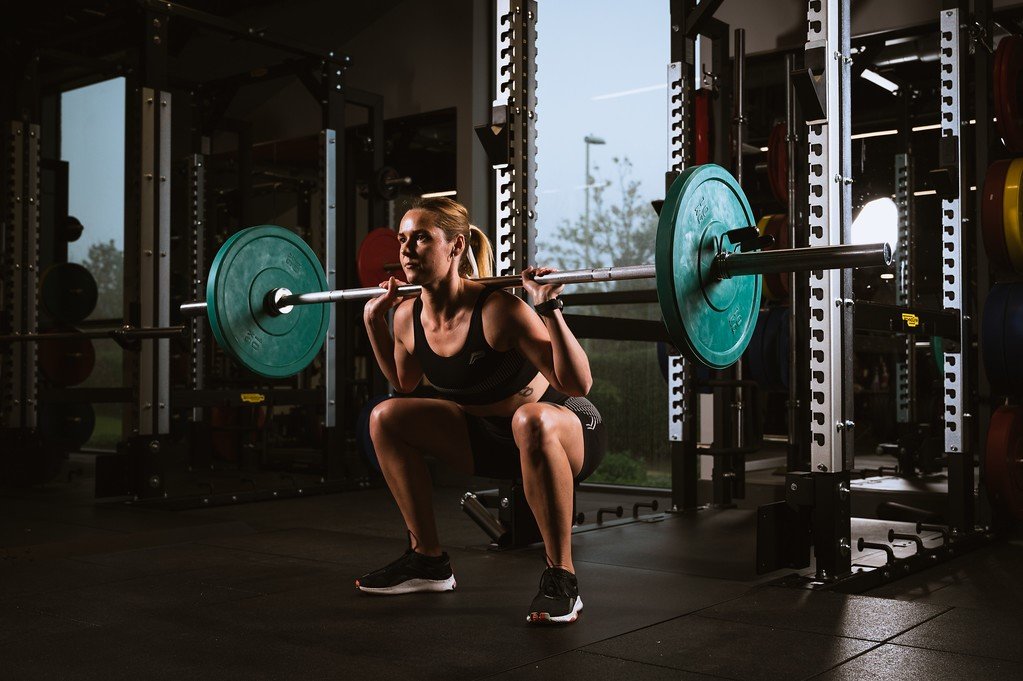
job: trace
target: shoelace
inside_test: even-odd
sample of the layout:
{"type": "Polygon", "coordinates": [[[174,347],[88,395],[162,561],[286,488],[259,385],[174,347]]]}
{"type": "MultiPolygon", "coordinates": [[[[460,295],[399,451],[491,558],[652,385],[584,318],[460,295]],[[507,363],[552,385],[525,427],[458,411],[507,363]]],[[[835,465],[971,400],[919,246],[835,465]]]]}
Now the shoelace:
{"type": "Polygon", "coordinates": [[[540,590],[548,597],[568,596],[570,594],[568,573],[563,573],[556,571],[560,568],[551,565],[541,576],[540,585],[540,590]]]}
{"type": "Polygon", "coordinates": [[[410,558],[413,553],[413,549],[409,548],[398,558],[391,563],[378,570],[373,574],[387,571],[405,562],[410,558]]]}

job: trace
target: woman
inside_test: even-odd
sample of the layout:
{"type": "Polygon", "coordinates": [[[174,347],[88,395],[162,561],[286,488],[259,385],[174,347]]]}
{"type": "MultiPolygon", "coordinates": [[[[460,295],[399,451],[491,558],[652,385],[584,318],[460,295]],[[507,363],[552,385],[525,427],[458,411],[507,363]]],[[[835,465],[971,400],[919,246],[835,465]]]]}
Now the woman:
{"type": "Polygon", "coordinates": [[[491,247],[482,231],[469,224],[466,208],[449,198],[423,199],[403,216],[399,229],[400,259],[407,282],[422,285],[421,297],[403,300],[396,295],[399,283],[392,277],[385,285],[387,293],[365,304],[364,320],[376,358],[385,376],[399,393],[411,392],[425,375],[442,399],[404,398],[383,401],[371,412],[370,432],[382,473],[400,509],[410,536],[410,547],[400,559],[355,581],[358,588],[367,593],[387,594],[454,590],[455,581],[447,554],[441,551],[432,506],[432,486],[424,456],[433,456],[465,474],[503,478],[522,477],[525,494],[544,540],[548,564],[526,620],[530,622],[572,623],[582,608],[571,553],[573,485],[593,472],[603,456],[607,438],[599,412],[584,397],[592,384],[587,356],[563,320],[558,295],[564,286],[540,285],[533,277],[552,271],[546,268],[527,268],[521,282],[532,298],[533,307],[504,290],[487,288],[467,277],[490,276],[491,247]],[[388,329],[387,314],[394,307],[393,338],[388,329]]]}

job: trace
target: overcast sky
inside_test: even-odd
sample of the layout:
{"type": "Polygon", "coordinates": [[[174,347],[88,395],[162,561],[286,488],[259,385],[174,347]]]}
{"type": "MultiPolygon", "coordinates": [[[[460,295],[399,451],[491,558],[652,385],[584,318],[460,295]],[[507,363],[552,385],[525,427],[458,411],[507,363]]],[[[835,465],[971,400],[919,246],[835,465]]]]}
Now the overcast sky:
{"type": "MultiPolygon", "coordinates": [[[[668,24],[670,18],[667,0],[646,0],[639,2],[592,0],[539,3],[537,33],[537,158],[538,164],[537,225],[540,245],[560,222],[583,214],[585,199],[585,138],[588,134],[605,140],[607,144],[590,146],[590,168],[599,167],[598,181],[614,177],[612,157],[627,157],[632,161],[634,178],[640,181],[644,202],[663,197],[664,172],[667,168],[667,101],[666,76],[670,53],[668,24]]],[[[613,203],[617,197],[609,189],[604,198],[613,203]]],[[[545,255],[541,249],[536,258],[542,263],[545,255]]]]}
{"type": "Polygon", "coordinates": [[[118,78],[64,93],[62,97],[61,159],[69,162],[69,213],[79,219],[85,227],[82,237],[69,245],[69,261],[80,261],[84,259],[91,243],[113,240],[123,250],[124,174],[124,78],[118,78]]]}

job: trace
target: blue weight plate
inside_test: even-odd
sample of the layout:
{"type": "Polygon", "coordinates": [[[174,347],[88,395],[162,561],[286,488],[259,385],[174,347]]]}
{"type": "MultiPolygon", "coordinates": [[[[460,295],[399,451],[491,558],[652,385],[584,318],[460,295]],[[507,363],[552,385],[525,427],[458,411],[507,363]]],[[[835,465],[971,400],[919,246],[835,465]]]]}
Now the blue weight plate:
{"type": "Polygon", "coordinates": [[[1004,362],[1008,384],[1007,394],[1017,396],[1023,393],[1023,283],[1015,282],[1008,285],[1008,291],[1004,319],[1003,346],[1004,362]]]}
{"type": "Polygon", "coordinates": [[[766,308],[760,310],[751,340],[746,350],[747,364],[750,379],[756,382],[762,387],[766,385],[767,377],[765,372],[763,351],[764,329],[770,310],[766,308]]]}
{"type": "Polygon", "coordinates": [[[776,391],[781,390],[780,380],[781,370],[779,366],[779,345],[782,323],[782,308],[772,306],[765,324],[763,345],[765,382],[762,386],[763,390],[776,391]]]}
{"type": "Polygon", "coordinates": [[[993,393],[997,395],[1004,395],[1008,393],[1008,378],[1006,368],[1005,341],[1005,313],[1010,290],[1010,284],[994,284],[986,297],[981,329],[981,349],[984,367],[993,393]]]}
{"type": "Polygon", "coordinates": [[[791,310],[788,306],[781,308],[780,317],[780,326],[778,338],[778,359],[777,366],[779,374],[777,383],[780,389],[787,391],[789,388],[790,354],[791,339],[790,326],[791,310]]]}

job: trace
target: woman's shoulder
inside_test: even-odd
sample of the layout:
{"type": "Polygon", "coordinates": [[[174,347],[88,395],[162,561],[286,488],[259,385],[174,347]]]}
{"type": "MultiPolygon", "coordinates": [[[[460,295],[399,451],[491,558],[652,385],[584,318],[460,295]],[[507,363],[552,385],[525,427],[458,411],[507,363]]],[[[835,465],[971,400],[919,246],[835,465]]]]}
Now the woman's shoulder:
{"type": "Polygon", "coordinates": [[[500,351],[505,351],[516,345],[515,339],[529,323],[528,316],[532,311],[525,301],[506,290],[499,289],[492,292],[486,300],[482,312],[483,331],[486,340],[492,347],[500,351]]]}
{"type": "Polygon", "coordinates": [[[480,293],[487,296],[483,306],[483,312],[485,316],[497,315],[504,316],[509,314],[513,314],[523,309],[524,301],[507,290],[498,288],[500,289],[491,289],[488,294],[487,292],[480,293]]]}

